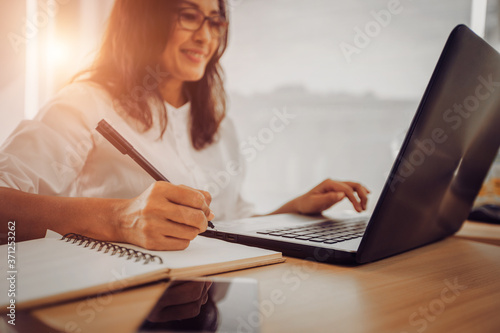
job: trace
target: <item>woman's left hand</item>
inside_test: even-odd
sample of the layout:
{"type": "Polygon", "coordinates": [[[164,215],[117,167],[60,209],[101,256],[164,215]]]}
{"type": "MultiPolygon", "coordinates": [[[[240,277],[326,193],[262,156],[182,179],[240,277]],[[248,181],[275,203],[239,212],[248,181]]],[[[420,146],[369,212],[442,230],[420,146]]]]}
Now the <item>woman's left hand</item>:
{"type": "Polygon", "coordinates": [[[370,192],[369,190],[360,184],[355,182],[348,182],[336,181],[329,179],[327,179],[305,194],[289,202],[272,214],[285,213],[316,214],[329,208],[346,197],[350,200],[356,211],[359,212],[366,210],[367,204],[367,196],[370,192]]]}

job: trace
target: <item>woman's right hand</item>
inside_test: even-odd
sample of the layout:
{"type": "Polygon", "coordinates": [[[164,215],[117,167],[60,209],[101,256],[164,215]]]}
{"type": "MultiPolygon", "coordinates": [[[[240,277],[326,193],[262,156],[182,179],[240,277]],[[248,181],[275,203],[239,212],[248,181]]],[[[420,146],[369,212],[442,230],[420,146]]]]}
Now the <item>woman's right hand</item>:
{"type": "Polygon", "coordinates": [[[123,205],[118,209],[118,218],[114,227],[117,238],[129,243],[135,244],[150,250],[181,250],[187,248],[190,242],[199,234],[206,230],[208,221],[214,218],[214,214],[210,209],[211,197],[208,192],[191,188],[183,185],[174,185],[167,182],[157,181],[136,198],[125,200],[123,205]]]}

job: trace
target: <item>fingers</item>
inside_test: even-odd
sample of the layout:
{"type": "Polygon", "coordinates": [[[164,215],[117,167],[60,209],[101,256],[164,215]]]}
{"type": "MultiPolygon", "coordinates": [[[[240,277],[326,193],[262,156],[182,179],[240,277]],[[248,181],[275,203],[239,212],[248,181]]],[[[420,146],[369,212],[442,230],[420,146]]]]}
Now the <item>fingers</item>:
{"type": "Polygon", "coordinates": [[[363,209],[363,208],[360,201],[357,200],[359,199],[355,196],[353,187],[350,186],[346,184],[342,184],[343,191],[348,199],[350,200],[353,206],[357,212],[361,212],[363,209]]]}
{"type": "MultiPolygon", "coordinates": [[[[208,192],[200,190],[196,190],[184,185],[177,186],[170,183],[159,181],[154,184],[150,195],[154,200],[159,198],[164,199],[173,204],[192,208],[196,210],[201,210],[208,219],[214,218],[214,214],[209,207],[212,198],[208,192]]],[[[183,219],[189,219],[188,215],[183,219]]],[[[183,222],[177,218],[176,221],[183,222]]],[[[186,209],[183,213],[187,213],[186,209]]]]}
{"type": "MultiPolygon", "coordinates": [[[[198,227],[194,227],[187,224],[175,222],[164,218],[160,215],[150,214],[146,212],[146,215],[142,215],[138,221],[130,227],[128,231],[131,238],[131,242],[150,250],[182,250],[188,247],[190,242],[201,232],[206,231],[206,222],[198,227]]],[[[204,214],[200,212],[201,217],[205,219],[204,214]]]]}
{"type": "Polygon", "coordinates": [[[210,213],[208,218],[203,211],[189,207],[183,206],[169,202],[166,202],[158,213],[158,215],[162,215],[164,220],[169,220],[178,224],[185,225],[196,228],[199,233],[206,231],[207,223],[209,219],[213,218],[213,213],[210,213]]]}
{"type": "Polygon", "coordinates": [[[205,198],[207,205],[210,205],[212,198],[209,192],[203,190],[197,189],[195,189],[186,185],[179,185],[179,187],[188,189],[194,191],[200,192],[205,198]]]}
{"type": "Polygon", "coordinates": [[[141,240],[138,236],[130,242],[140,246],[146,249],[154,251],[177,251],[186,249],[190,245],[190,240],[182,239],[174,237],[166,237],[159,234],[154,234],[149,237],[146,237],[141,240]]]}
{"type": "Polygon", "coordinates": [[[200,233],[206,231],[208,220],[213,219],[214,215],[209,206],[212,198],[208,192],[198,190],[185,186],[177,186],[167,182],[158,181],[152,185],[137,198],[126,200],[124,208],[118,214],[118,229],[117,234],[128,242],[153,250],[181,250],[187,248],[190,242],[200,233]]]}
{"type": "Polygon", "coordinates": [[[322,211],[327,209],[343,199],[345,196],[345,194],[341,192],[328,192],[321,195],[319,201],[320,201],[320,205],[319,206],[316,210],[322,211]]]}
{"type": "Polygon", "coordinates": [[[204,230],[202,231],[198,228],[190,226],[186,224],[174,222],[169,220],[163,221],[157,219],[149,223],[151,229],[158,234],[167,237],[182,239],[190,241],[194,239],[200,232],[204,232],[204,230]]]}
{"type": "Polygon", "coordinates": [[[164,183],[163,181],[163,186],[168,187],[165,191],[165,198],[172,202],[193,208],[202,210],[209,219],[210,214],[213,213],[210,209],[209,206],[211,202],[211,196],[208,192],[201,190],[197,190],[192,188],[185,185],[176,186],[169,183],[164,183]]]}
{"type": "Polygon", "coordinates": [[[360,203],[363,210],[366,210],[367,205],[368,195],[371,192],[359,183],[350,182],[346,182],[346,184],[355,190],[360,200],[360,203]]]}
{"type": "Polygon", "coordinates": [[[367,196],[370,191],[360,184],[355,182],[344,182],[334,181],[330,179],[327,179],[315,188],[315,190],[324,191],[331,191],[344,193],[345,195],[351,202],[356,211],[359,212],[366,210],[368,197],[367,196]]]}
{"type": "Polygon", "coordinates": [[[204,195],[206,203],[208,204],[206,205],[210,205],[212,200],[212,198],[209,192],[202,190],[196,190],[202,193],[204,195]]]}

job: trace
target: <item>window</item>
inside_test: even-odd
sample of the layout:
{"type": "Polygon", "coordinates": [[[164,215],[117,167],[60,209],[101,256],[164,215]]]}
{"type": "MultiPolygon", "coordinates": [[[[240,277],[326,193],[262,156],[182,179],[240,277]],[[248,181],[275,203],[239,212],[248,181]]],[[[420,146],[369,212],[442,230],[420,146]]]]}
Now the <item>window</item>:
{"type": "MultiPolygon", "coordinates": [[[[248,199],[257,203],[260,211],[267,212],[294,197],[308,190],[326,178],[359,181],[372,190],[371,202],[372,206],[385,181],[397,151],[449,34],[458,23],[470,24],[472,1],[456,0],[397,1],[383,0],[370,1],[290,0],[255,0],[251,1],[235,1],[232,10],[232,37],[224,61],[227,77],[227,87],[231,97],[230,112],[238,126],[249,167],[245,191],[248,199]],[[290,115],[287,123],[276,120],[277,115],[285,112],[290,115]]],[[[496,9],[488,7],[488,15],[494,17],[496,9]]],[[[338,209],[350,208],[345,199],[338,209]]],[[[487,31],[497,31],[488,25],[487,31]]]]}

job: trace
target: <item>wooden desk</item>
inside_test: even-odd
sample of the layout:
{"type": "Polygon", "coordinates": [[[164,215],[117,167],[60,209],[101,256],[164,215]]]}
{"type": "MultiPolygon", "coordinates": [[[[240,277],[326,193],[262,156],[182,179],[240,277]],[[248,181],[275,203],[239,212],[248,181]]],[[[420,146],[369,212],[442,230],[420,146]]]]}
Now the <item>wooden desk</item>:
{"type": "MultiPolygon", "coordinates": [[[[373,263],[355,267],[347,267],[310,262],[289,258],[286,263],[217,275],[224,277],[247,277],[258,279],[263,316],[262,332],[473,332],[500,332],[500,247],[454,238],[450,239],[397,256],[373,263]],[[284,302],[273,302],[274,294],[281,294],[284,302]]],[[[132,332],[149,310],[163,288],[160,283],[119,293],[102,299],[93,298],[33,311],[35,315],[42,320],[68,332],[132,332]]]]}
{"type": "Polygon", "coordinates": [[[482,242],[496,245],[500,245],[500,225],[478,222],[471,221],[467,221],[462,227],[454,236],[459,238],[482,242]]]}

